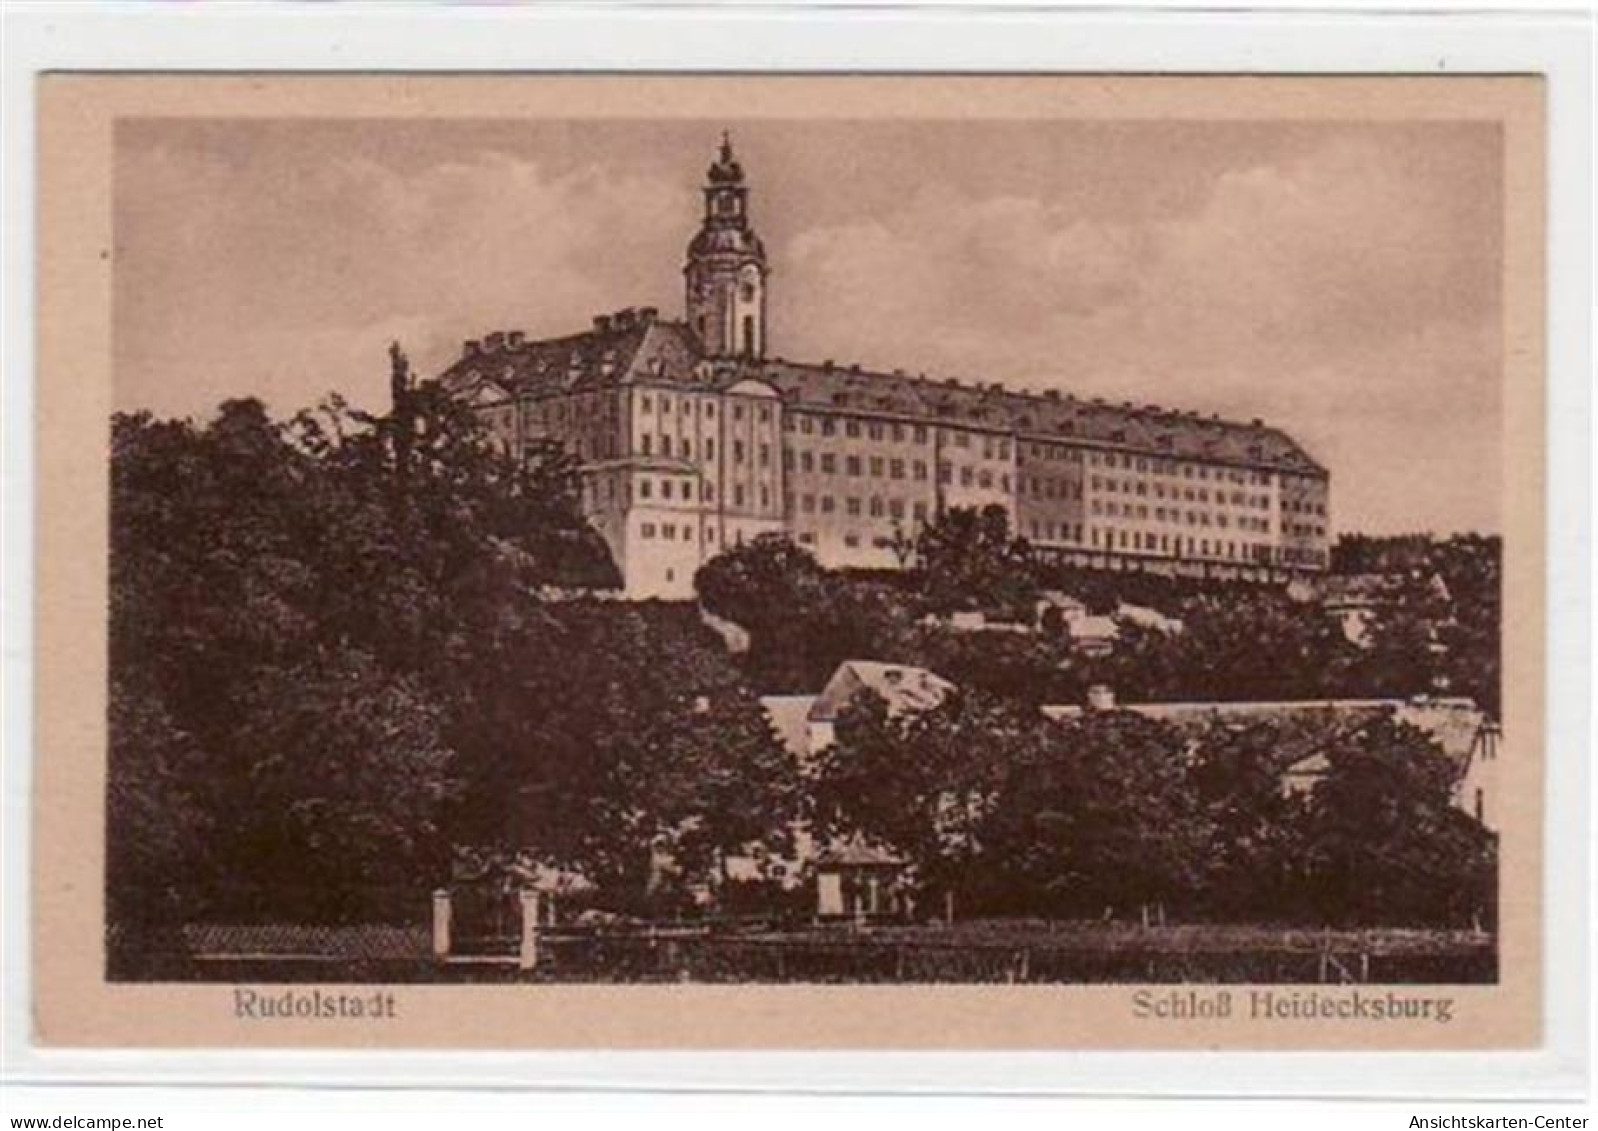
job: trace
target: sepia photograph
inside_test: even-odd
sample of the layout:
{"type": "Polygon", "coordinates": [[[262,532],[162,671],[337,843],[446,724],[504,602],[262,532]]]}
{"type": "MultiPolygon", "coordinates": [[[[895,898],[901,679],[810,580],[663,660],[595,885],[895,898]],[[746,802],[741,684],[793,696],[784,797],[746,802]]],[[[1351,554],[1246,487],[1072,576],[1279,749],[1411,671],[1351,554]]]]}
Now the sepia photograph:
{"type": "Polygon", "coordinates": [[[1512,1042],[1523,1023],[1465,1020],[1470,1003],[1535,993],[1539,671],[1505,649],[1517,607],[1531,652],[1540,633],[1539,590],[1506,586],[1506,557],[1540,553],[1534,416],[1542,390],[1524,256],[1524,122],[1541,114],[1537,80],[1165,80],[507,77],[479,107],[466,79],[58,80],[51,106],[69,129],[79,93],[156,92],[105,120],[103,499],[104,664],[77,673],[102,708],[93,886],[61,897],[97,900],[104,986],[224,988],[230,1024],[385,1019],[405,986],[460,987],[510,1010],[558,990],[746,994],[809,989],[803,1044],[877,1032],[847,987],[961,992],[984,1043],[1016,1001],[1015,1041],[1061,1042],[1056,992],[1113,989],[1115,1041],[1142,1023],[1246,1028],[1392,1025],[1396,1041],[1512,1042]]]}
{"type": "Polygon", "coordinates": [[[1501,138],[1491,125],[921,124],[293,124],[166,119],[118,125],[106,957],[111,977],[324,980],[529,977],[572,980],[1471,982],[1494,980],[1500,599],[1500,387],[1501,138]]]}

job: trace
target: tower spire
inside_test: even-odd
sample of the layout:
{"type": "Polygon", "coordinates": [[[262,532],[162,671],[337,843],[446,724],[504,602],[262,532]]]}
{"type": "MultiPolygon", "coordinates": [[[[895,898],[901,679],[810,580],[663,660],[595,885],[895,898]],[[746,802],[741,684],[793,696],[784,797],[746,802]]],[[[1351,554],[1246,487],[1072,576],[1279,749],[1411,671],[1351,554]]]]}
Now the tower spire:
{"type": "Polygon", "coordinates": [[[761,357],[765,351],[765,284],[768,271],[763,245],[748,223],[748,190],[742,168],[734,154],[729,131],[723,130],[716,156],[707,171],[703,191],[705,206],[700,229],[689,244],[685,268],[687,318],[706,354],[712,357],[761,357]]]}

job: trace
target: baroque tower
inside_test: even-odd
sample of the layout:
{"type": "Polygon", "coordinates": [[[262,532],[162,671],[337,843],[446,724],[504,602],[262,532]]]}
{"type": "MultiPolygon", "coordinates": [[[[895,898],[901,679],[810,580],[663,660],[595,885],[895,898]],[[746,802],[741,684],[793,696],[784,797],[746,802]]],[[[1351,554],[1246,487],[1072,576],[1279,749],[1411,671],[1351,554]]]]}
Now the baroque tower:
{"type": "Polygon", "coordinates": [[[685,279],[687,320],[708,356],[761,358],[766,348],[765,313],[767,266],[763,245],[750,226],[748,215],[748,189],[741,169],[725,132],[716,159],[708,171],[704,189],[705,209],[701,227],[688,246],[685,279]]]}

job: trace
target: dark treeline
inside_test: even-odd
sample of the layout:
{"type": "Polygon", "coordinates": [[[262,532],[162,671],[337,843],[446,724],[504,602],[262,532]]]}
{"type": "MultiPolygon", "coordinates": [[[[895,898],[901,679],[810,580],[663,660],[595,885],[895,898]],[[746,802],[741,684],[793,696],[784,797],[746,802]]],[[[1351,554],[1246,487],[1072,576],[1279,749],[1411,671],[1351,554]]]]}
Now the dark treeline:
{"type": "Polygon", "coordinates": [[[1126,719],[1039,725],[1038,702],[1078,702],[1088,683],[1111,681],[1125,700],[1406,695],[1444,682],[1495,705],[1497,543],[1437,542],[1403,569],[1444,574],[1452,598],[1376,631],[1369,648],[1352,647],[1319,609],[1255,587],[1216,589],[1152,578],[1051,572],[990,513],[955,512],[922,535],[903,576],[830,573],[790,542],[766,539],[719,556],[697,578],[703,603],[751,630],[751,652],[731,658],[691,605],[546,598],[551,589],[606,589],[618,580],[602,542],[580,517],[574,464],[553,447],[514,461],[490,443],[470,412],[410,373],[396,352],[392,411],[373,416],[336,400],[279,421],[254,400],[229,401],[206,423],[118,414],[111,429],[110,719],[107,908],[118,938],[130,946],[155,925],[195,919],[283,921],[418,920],[459,845],[532,856],[595,880],[610,907],[656,912],[755,843],[780,856],[796,819],[808,817],[903,844],[922,873],[974,909],[1078,914],[1132,898],[1206,914],[1284,912],[1309,893],[1346,918],[1379,918],[1401,904],[1437,919],[1479,912],[1478,852],[1436,809],[1435,780],[1382,812],[1383,840],[1360,840],[1358,813],[1399,771],[1353,752],[1338,805],[1284,816],[1260,770],[1182,769],[1159,736],[1126,719]],[[925,665],[956,681],[964,693],[924,721],[852,720],[820,779],[803,780],[772,732],[758,694],[817,690],[841,660],[857,656],[925,665]],[[1036,633],[952,632],[923,618],[970,608],[1030,619],[1039,589],[1063,588],[1103,611],[1126,599],[1183,618],[1177,637],[1125,624],[1114,654],[1087,659],[1054,627],[1036,633]],[[1379,899],[1351,878],[1373,851],[1396,853],[1418,880],[1387,880],[1379,899]],[[1136,848],[1148,871],[1112,900],[1112,863],[1136,848]],[[1409,827],[1431,831],[1443,861],[1405,854],[1409,827]],[[1451,876],[1448,900],[1416,890],[1451,876]],[[941,824],[963,812],[968,825],[950,840],[941,824]]]}
{"type": "Polygon", "coordinates": [[[1124,701],[1284,700],[1336,698],[1402,698],[1423,694],[1468,695],[1495,716],[1499,711],[1500,549],[1497,538],[1401,539],[1407,553],[1383,555],[1381,539],[1353,538],[1341,561],[1390,567],[1398,586],[1361,645],[1351,642],[1320,602],[1275,586],[1090,570],[1042,562],[1023,539],[1011,537],[1003,510],[952,511],[920,534],[904,574],[824,571],[805,550],[777,536],[733,549],[702,568],[696,583],[705,606],[748,627],[752,646],[745,665],[762,692],[812,692],[844,658],[865,657],[929,667],[959,684],[1022,702],[1080,703],[1088,685],[1109,682],[1124,701]],[[1112,613],[1122,602],[1149,607],[1182,621],[1183,631],[1172,634],[1123,620],[1111,655],[1084,656],[1058,624],[1044,621],[1039,632],[957,631],[926,618],[971,609],[1001,620],[1034,625],[1037,597],[1045,590],[1063,590],[1097,613],[1112,613]],[[1440,598],[1431,578],[1441,578],[1449,596],[1440,598]]]}
{"type": "Polygon", "coordinates": [[[396,411],[379,418],[334,402],[277,422],[256,401],[228,401],[207,424],[119,414],[112,423],[110,772],[108,798],[109,919],[129,937],[154,923],[196,917],[320,921],[418,916],[430,889],[447,880],[453,844],[504,845],[603,880],[620,899],[645,897],[652,857],[663,847],[686,866],[709,867],[720,853],[785,827],[796,797],[790,767],[746,681],[690,607],[539,599],[546,585],[613,585],[615,573],[602,543],[579,516],[572,464],[553,449],[513,462],[488,443],[470,415],[431,385],[412,386],[402,358],[396,357],[396,411]]]}
{"type": "Polygon", "coordinates": [[[1216,720],[1196,735],[1128,711],[1101,711],[1051,722],[987,695],[957,693],[933,711],[889,717],[878,700],[866,699],[840,719],[837,743],[825,753],[814,784],[818,824],[840,835],[862,835],[893,847],[913,863],[923,903],[937,909],[951,896],[961,915],[1084,918],[1139,916],[1283,923],[1485,926],[1496,920],[1496,838],[1450,802],[1456,768],[1423,733],[1380,712],[1325,727],[1313,740],[1329,763],[1323,776],[1305,793],[1282,790],[1283,750],[1304,747],[1304,736],[1283,734],[1281,722],[1238,727],[1216,720]]]}

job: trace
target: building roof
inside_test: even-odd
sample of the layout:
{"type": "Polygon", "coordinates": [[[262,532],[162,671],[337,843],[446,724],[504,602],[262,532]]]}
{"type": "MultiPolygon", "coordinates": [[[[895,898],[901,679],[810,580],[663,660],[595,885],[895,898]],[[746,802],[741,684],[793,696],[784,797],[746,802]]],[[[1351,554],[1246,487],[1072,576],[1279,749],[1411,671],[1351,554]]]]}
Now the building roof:
{"type": "Polygon", "coordinates": [[[1287,434],[1258,420],[1246,424],[1155,406],[1079,399],[1069,395],[1022,393],[996,383],[978,384],[824,363],[817,365],[784,360],[706,360],[692,329],[681,323],[661,319],[647,306],[597,317],[591,330],[560,338],[532,342],[517,332],[500,332],[464,344],[463,355],[439,376],[448,390],[465,396],[487,381],[513,396],[540,396],[639,383],[666,383],[720,390],[748,377],[763,378],[777,388],[786,404],[794,408],[884,416],[1016,435],[1029,440],[1094,445],[1163,457],[1267,467],[1309,475],[1324,475],[1324,469],[1287,434]]]}
{"type": "Polygon", "coordinates": [[[1086,614],[1064,621],[1067,632],[1074,641],[1100,641],[1107,642],[1116,640],[1119,636],[1119,628],[1115,620],[1110,616],[1086,614]]]}
{"type": "Polygon", "coordinates": [[[447,390],[463,396],[486,380],[516,397],[589,391],[646,381],[679,384],[704,384],[716,380],[701,364],[701,350],[691,331],[684,324],[660,320],[650,307],[598,316],[589,331],[560,338],[530,341],[515,332],[497,333],[464,344],[462,356],[439,376],[447,390]]]}
{"type": "Polygon", "coordinates": [[[780,389],[786,402],[798,407],[911,417],[932,422],[1017,434],[1030,440],[1081,443],[1134,450],[1163,457],[1266,466],[1306,474],[1321,474],[1325,470],[1286,434],[1257,420],[1246,424],[1153,406],[1079,399],[1066,395],[1022,393],[997,383],[977,384],[866,370],[856,366],[816,365],[779,360],[764,364],[764,376],[780,389]]]}
{"type": "Polygon", "coordinates": [[[786,751],[796,759],[804,759],[810,754],[808,726],[808,718],[816,697],[812,695],[786,695],[782,696],[763,696],[760,700],[773,729],[786,751]]]}
{"type": "Polygon", "coordinates": [[[870,690],[885,702],[889,715],[935,709],[955,688],[954,684],[929,670],[912,666],[861,660],[847,660],[842,663],[813,702],[808,716],[811,721],[833,721],[864,690],[870,690]]]}
{"type": "Polygon", "coordinates": [[[891,850],[855,838],[850,840],[833,843],[821,848],[816,857],[816,865],[821,868],[834,867],[902,867],[906,862],[905,858],[891,850]]]}
{"type": "Polygon", "coordinates": [[[1437,573],[1408,575],[1401,572],[1384,573],[1330,574],[1319,581],[1321,600],[1328,606],[1353,608],[1374,606],[1400,600],[1411,585],[1417,584],[1425,587],[1432,595],[1447,601],[1450,595],[1447,585],[1437,573]]]}
{"type": "MultiPolygon", "coordinates": [[[[1482,732],[1493,725],[1472,700],[1461,698],[1403,700],[1330,700],[1122,704],[1121,708],[1173,726],[1196,737],[1209,725],[1268,726],[1275,728],[1278,764],[1284,768],[1297,767],[1371,723],[1389,715],[1426,733],[1462,774],[1472,757],[1482,732]]],[[[1054,718],[1071,718],[1083,714],[1078,706],[1046,706],[1043,713],[1054,718]]]]}

